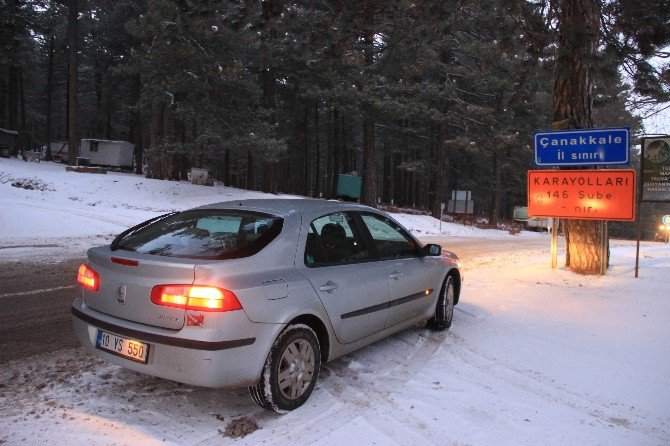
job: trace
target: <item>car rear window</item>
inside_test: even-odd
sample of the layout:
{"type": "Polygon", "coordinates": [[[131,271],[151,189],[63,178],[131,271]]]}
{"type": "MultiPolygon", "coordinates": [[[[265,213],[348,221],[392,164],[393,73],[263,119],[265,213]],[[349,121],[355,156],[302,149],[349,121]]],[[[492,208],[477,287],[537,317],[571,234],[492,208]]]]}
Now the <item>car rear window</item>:
{"type": "Polygon", "coordinates": [[[147,225],[141,225],[124,233],[114,241],[112,248],[148,254],[172,257],[180,257],[200,259],[226,259],[246,257],[258,253],[281,233],[283,219],[278,217],[256,212],[231,210],[191,210],[167,216],[147,225]]]}

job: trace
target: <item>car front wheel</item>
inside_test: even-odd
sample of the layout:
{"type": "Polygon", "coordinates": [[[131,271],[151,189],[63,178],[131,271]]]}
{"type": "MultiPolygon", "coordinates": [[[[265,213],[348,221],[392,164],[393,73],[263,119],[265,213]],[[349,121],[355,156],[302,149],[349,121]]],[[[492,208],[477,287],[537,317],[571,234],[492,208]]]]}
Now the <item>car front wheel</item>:
{"type": "Polygon", "coordinates": [[[262,407],[281,413],[296,409],[306,402],[315,386],[319,371],[321,354],[318,339],[314,331],[305,324],[289,325],[276,339],[265,362],[259,383],[248,388],[253,400],[262,407]]]}
{"type": "Polygon", "coordinates": [[[453,278],[450,274],[444,281],[437,303],[435,315],[429,322],[429,327],[440,331],[449,329],[452,323],[454,308],[455,293],[454,292],[454,282],[453,278]]]}

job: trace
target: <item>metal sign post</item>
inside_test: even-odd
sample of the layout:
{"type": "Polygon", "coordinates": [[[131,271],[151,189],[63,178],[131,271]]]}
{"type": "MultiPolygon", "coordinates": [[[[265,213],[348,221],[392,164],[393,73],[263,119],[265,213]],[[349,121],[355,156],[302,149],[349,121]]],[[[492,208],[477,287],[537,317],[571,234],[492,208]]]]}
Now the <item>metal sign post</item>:
{"type": "Polygon", "coordinates": [[[558,234],[559,218],[552,218],[551,229],[551,268],[553,269],[557,268],[557,261],[558,239],[558,234]]]}
{"type": "Polygon", "coordinates": [[[600,273],[603,275],[607,273],[608,265],[608,221],[601,221],[600,224],[601,239],[600,248],[601,249],[600,256],[601,260],[600,265],[600,273]]]}

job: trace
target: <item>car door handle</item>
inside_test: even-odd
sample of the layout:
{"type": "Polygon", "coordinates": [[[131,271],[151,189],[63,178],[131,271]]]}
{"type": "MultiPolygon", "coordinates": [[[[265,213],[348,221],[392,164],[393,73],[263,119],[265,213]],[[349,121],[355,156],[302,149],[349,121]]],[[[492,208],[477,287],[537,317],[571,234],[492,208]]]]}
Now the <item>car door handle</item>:
{"type": "Polygon", "coordinates": [[[331,292],[331,293],[338,288],[339,288],[339,285],[331,281],[328,281],[327,283],[321,286],[320,286],[319,290],[322,291],[327,292],[331,292]]]}
{"type": "Polygon", "coordinates": [[[403,273],[399,271],[395,270],[397,271],[392,272],[389,276],[389,278],[396,279],[396,280],[403,276],[403,273]]]}

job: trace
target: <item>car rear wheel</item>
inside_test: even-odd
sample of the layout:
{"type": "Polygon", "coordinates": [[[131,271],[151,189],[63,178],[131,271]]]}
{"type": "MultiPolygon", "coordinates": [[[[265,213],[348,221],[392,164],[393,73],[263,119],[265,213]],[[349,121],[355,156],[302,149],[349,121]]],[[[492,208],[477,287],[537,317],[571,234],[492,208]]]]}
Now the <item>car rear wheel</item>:
{"type": "Polygon", "coordinates": [[[262,407],[281,413],[293,410],[301,406],[309,397],[316,383],[320,367],[320,346],[315,332],[305,324],[289,325],[278,337],[275,341],[266,360],[259,383],[249,388],[252,399],[262,407]]]}
{"type": "Polygon", "coordinates": [[[448,275],[444,282],[437,302],[435,316],[428,323],[429,328],[440,331],[449,329],[452,323],[454,308],[455,295],[454,288],[454,281],[452,276],[448,275]]]}

